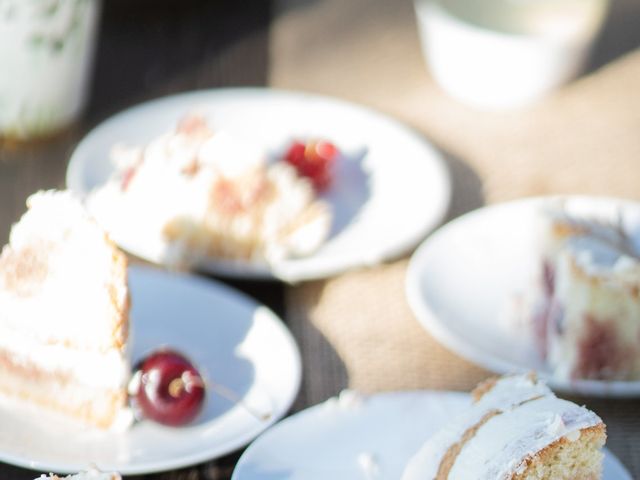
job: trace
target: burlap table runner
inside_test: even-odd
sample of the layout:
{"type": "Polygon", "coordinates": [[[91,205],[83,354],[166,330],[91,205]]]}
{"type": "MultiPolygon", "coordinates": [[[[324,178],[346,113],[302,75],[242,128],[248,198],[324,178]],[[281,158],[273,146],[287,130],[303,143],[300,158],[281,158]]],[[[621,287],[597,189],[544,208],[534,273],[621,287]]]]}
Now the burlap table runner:
{"type": "MultiPolygon", "coordinates": [[[[411,3],[380,0],[333,0],[316,3],[281,0],[273,35],[271,86],[330,94],[365,104],[390,114],[419,130],[444,151],[452,173],[454,197],[449,219],[481,205],[526,196],[553,193],[588,193],[640,199],[640,51],[612,52],[609,58],[602,42],[612,42],[609,48],[615,51],[615,33],[622,27],[614,22],[640,12],[630,1],[617,3],[598,49],[602,65],[534,106],[516,111],[492,113],[473,110],[445,96],[431,80],[422,58],[411,3]]],[[[290,288],[287,295],[288,321],[305,351],[305,403],[315,403],[347,386],[368,392],[384,390],[422,388],[466,390],[489,374],[445,349],[418,325],[403,296],[407,257],[369,270],[350,272],[325,281],[310,282],[290,288]]],[[[640,478],[640,401],[587,399],[587,403],[602,415],[609,426],[609,446],[640,478]]]]}

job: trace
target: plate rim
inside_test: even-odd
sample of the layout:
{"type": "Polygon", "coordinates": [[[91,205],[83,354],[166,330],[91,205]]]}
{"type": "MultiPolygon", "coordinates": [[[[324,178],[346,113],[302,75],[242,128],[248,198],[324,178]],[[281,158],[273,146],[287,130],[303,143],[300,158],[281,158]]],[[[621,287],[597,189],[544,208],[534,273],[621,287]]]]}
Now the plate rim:
{"type": "MultiPolygon", "coordinates": [[[[443,222],[451,208],[453,187],[451,170],[444,153],[429,140],[426,135],[391,115],[362,104],[342,98],[299,90],[264,87],[244,87],[240,86],[191,90],[150,99],[127,107],[106,118],[92,128],[76,145],[69,158],[65,175],[65,186],[83,198],[87,193],[81,177],[91,152],[90,148],[94,138],[99,138],[102,131],[125,120],[129,116],[135,116],[146,110],[152,110],[173,102],[184,103],[200,98],[200,103],[209,103],[219,98],[252,96],[256,98],[280,97],[297,102],[320,102],[335,108],[347,109],[367,116],[405,134],[428,155],[430,165],[436,182],[443,193],[431,203],[431,214],[420,230],[412,236],[396,241],[391,248],[386,248],[375,262],[389,261],[410,252],[431,232],[443,222]]],[[[340,273],[370,266],[371,262],[365,259],[345,265],[345,261],[334,262],[324,268],[317,268],[302,273],[297,272],[289,276],[264,264],[231,261],[222,259],[208,259],[198,264],[199,270],[232,278],[264,280],[275,279],[290,283],[327,278],[340,273]]],[[[127,252],[148,261],[145,257],[139,256],[137,252],[127,252]]]]}
{"type": "MultiPolygon", "coordinates": [[[[253,449],[260,447],[261,443],[268,440],[268,436],[274,432],[284,428],[289,428],[289,424],[294,422],[308,414],[313,414],[317,410],[322,409],[326,402],[322,402],[317,404],[310,406],[291,415],[278,422],[277,424],[261,433],[246,449],[239,458],[233,470],[231,480],[243,480],[240,470],[246,462],[250,461],[253,449]]],[[[389,398],[401,396],[421,395],[432,397],[455,397],[461,400],[467,399],[471,399],[471,393],[467,392],[447,390],[423,389],[410,389],[408,390],[382,391],[369,394],[362,394],[366,398],[389,398]]],[[[606,446],[602,448],[605,455],[605,460],[611,463],[614,467],[623,473],[628,477],[618,480],[631,480],[632,478],[630,471],[618,457],[609,449],[606,446]]]]}
{"type": "MultiPolygon", "coordinates": [[[[258,447],[263,440],[274,432],[284,428],[289,428],[289,425],[310,414],[314,414],[325,407],[327,401],[337,398],[338,395],[333,395],[326,401],[309,406],[281,420],[275,425],[261,433],[246,449],[239,458],[233,470],[231,480],[243,480],[238,475],[239,470],[252,454],[252,450],[258,447]]],[[[463,399],[471,396],[468,392],[420,389],[403,390],[389,391],[384,391],[366,394],[353,389],[346,390],[354,392],[358,395],[362,395],[365,399],[374,398],[382,398],[402,396],[407,396],[419,394],[439,396],[454,396],[463,399]]]]}
{"type": "MultiPolygon", "coordinates": [[[[494,352],[484,350],[476,345],[458,337],[448,328],[421,295],[420,282],[422,259],[428,252],[433,238],[445,236],[452,230],[465,223],[487,213],[491,213],[499,209],[519,208],[531,208],[542,203],[562,199],[581,202],[596,202],[602,204],[620,204],[640,209],[640,201],[604,195],[566,194],[529,196],[503,202],[486,205],[470,211],[454,219],[435,230],[418,246],[410,258],[405,277],[405,297],[414,316],[420,325],[440,343],[459,356],[487,370],[501,374],[531,371],[531,369],[517,365],[501,357],[494,352]]],[[[574,394],[605,398],[633,398],[640,397],[640,381],[575,380],[563,381],[554,377],[547,372],[538,369],[538,373],[553,390],[574,394]]]]}
{"type": "MultiPolygon", "coordinates": [[[[115,463],[111,464],[101,463],[97,466],[103,471],[116,471],[123,475],[142,475],[163,472],[195,465],[222,457],[248,445],[257,437],[287,415],[299,393],[302,380],[302,359],[300,350],[293,335],[281,318],[271,309],[245,293],[219,281],[185,272],[171,272],[156,266],[129,263],[128,273],[137,272],[133,275],[160,275],[166,279],[173,278],[203,287],[215,289],[234,303],[238,302],[269,312],[261,321],[269,322],[282,338],[283,344],[287,346],[294,361],[292,365],[294,374],[291,380],[291,393],[269,419],[242,433],[230,441],[226,441],[223,448],[200,449],[194,453],[174,458],[130,464],[126,462],[122,464],[115,463]]],[[[25,454],[19,455],[9,455],[0,449],[0,461],[19,467],[40,472],[55,472],[61,474],[70,474],[85,470],[96,462],[80,462],[72,463],[39,461],[25,454]]],[[[121,435],[127,435],[126,431],[121,435]]]]}

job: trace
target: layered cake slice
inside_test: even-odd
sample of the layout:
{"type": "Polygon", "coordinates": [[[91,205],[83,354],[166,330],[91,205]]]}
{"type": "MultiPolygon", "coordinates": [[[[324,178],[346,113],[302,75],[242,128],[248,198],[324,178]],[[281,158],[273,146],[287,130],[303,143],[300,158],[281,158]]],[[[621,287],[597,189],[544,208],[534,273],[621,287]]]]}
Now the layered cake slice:
{"type": "Polygon", "coordinates": [[[114,428],[127,418],[127,397],[126,386],[130,373],[127,351],[129,302],[126,258],[87,214],[79,202],[68,192],[48,191],[35,193],[27,200],[28,210],[11,231],[9,244],[4,247],[0,256],[0,394],[7,398],[67,415],[87,424],[103,428],[114,428]]]}
{"type": "Polygon", "coordinates": [[[211,258],[274,263],[280,259],[305,256],[317,250],[328,236],[332,218],[328,205],[318,197],[311,180],[298,175],[294,167],[283,161],[269,161],[263,152],[253,147],[250,143],[226,132],[213,132],[202,117],[191,115],[184,118],[173,131],[157,137],[144,146],[114,148],[112,158],[116,169],[108,182],[91,193],[88,199],[89,208],[110,232],[135,231],[147,236],[149,245],[159,238],[168,245],[159,255],[161,261],[174,264],[188,264],[211,258]]]}
{"type": "Polygon", "coordinates": [[[480,385],[472,392],[473,404],[467,412],[451,421],[424,444],[407,465],[402,480],[576,480],[597,480],[601,478],[603,456],[601,449],[606,439],[605,426],[598,416],[585,408],[558,398],[542,383],[531,374],[504,377],[490,380],[480,385]]]}
{"type": "Polygon", "coordinates": [[[632,380],[640,378],[640,254],[620,221],[580,217],[570,214],[563,208],[549,208],[540,213],[541,246],[538,288],[534,289],[532,320],[540,353],[559,379],[576,379],[632,380]]]}

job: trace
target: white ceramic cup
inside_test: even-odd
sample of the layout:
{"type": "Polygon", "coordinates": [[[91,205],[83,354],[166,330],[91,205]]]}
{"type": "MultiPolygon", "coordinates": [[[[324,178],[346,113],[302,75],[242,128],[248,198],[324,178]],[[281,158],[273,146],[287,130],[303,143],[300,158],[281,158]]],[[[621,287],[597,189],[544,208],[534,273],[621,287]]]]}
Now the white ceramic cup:
{"type": "Polygon", "coordinates": [[[415,0],[416,14],[425,58],[433,77],[442,88],[452,96],[472,106],[489,109],[515,108],[529,104],[576,76],[584,66],[595,38],[601,27],[607,10],[607,0],[415,0]]]}
{"type": "Polygon", "coordinates": [[[2,71],[0,75],[0,136],[25,139],[48,135],[64,127],[76,119],[85,105],[92,66],[101,0],[0,0],[0,63],[2,71]]]}

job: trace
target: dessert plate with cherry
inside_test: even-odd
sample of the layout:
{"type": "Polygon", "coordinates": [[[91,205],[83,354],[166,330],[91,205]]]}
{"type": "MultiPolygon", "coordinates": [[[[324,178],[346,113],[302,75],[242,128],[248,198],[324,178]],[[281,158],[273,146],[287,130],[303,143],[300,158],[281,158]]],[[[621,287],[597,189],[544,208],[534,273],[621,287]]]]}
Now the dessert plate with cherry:
{"type": "MultiPolygon", "coordinates": [[[[225,132],[243,144],[263,153],[269,162],[283,162],[295,168],[297,174],[309,180],[318,199],[328,206],[331,217],[330,227],[317,247],[301,253],[271,256],[265,261],[252,256],[248,259],[232,260],[221,255],[206,255],[190,268],[226,276],[269,279],[274,278],[292,282],[328,277],[350,269],[373,265],[400,256],[415,247],[445,217],[450,200],[450,177],[440,153],[422,137],[400,123],[380,113],[337,99],[303,93],[256,88],[237,88],[196,91],[158,99],[131,108],[112,117],[97,127],[82,140],[71,157],[67,172],[67,186],[83,198],[105,186],[118,168],[109,159],[115,145],[144,146],[176,127],[184,117],[196,113],[215,132],[225,132]]],[[[96,214],[119,246],[138,257],[159,264],[169,264],[167,241],[158,234],[145,235],[144,221],[132,221],[127,224],[109,226],[96,214]]],[[[155,214],[156,202],[148,198],[149,212],[155,214]]],[[[195,166],[191,164],[184,168],[192,175],[195,166]]],[[[123,184],[128,185],[128,174],[123,184]]]]}
{"type": "Polygon", "coordinates": [[[299,389],[301,374],[299,351],[289,331],[272,311],[223,284],[191,275],[167,273],[156,268],[133,266],[128,269],[132,303],[130,341],[133,369],[129,392],[134,419],[130,427],[115,431],[104,431],[70,423],[69,419],[26,406],[14,406],[11,410],[0,409],[0,461],[32,469],[60,473],[76,472],[94,466],[106,471],[117,471],[125,475],[142,474],[179,468],[219,457],[246,445],[288,411],[299,389]]]}

